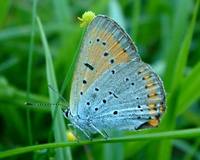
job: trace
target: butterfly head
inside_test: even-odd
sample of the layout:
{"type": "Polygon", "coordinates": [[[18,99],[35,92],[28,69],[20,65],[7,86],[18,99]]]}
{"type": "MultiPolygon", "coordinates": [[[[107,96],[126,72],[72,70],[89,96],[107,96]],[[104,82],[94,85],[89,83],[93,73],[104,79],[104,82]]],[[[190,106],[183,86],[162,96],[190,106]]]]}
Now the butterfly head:
{"type": "Polygon", "coordinates": [[[79,119],[80,117],[72,114],[71,110],[69,109],[71,108],[66,108],[68,109],[62,110],[65,118],[67,119],[72,123],[77,123],[75,122],[79,121],[79,119]]]}
{"type": "Polygon", "coordinates": [[[68,117],[72,114],[71,113],[69,108],[68,108],[64,110],[63,111],[64,117],[68,119],[70,118],[68,117]]]}

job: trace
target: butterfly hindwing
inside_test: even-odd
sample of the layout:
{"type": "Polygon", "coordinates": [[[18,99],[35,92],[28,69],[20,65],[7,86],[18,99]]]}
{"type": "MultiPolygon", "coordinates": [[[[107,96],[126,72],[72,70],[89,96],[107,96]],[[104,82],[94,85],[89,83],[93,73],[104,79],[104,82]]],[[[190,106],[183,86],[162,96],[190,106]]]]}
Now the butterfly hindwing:
{"type": "Polygon", "coordinates": [[[85,35],[78,60],[74,76],[73,81],[70,97],[70,108],[73,113],[77,112],[78,107],[80,99],[86,92],[91,85],[96,80],[106,71],[115,66],[119,64],[127,63],[131,61],[139,61],[140,59],[137,53],[137,50],[135,46],[132,42],[130,38],[120,26],[116,22],[109,18],[105,16],[100,15],[95,18],[89,25],[86,31],[85,35]]]}
{"type": "Polygon", "coordinates": [[[95,124],[97,128],[102,129],[111,129],[111,128],[119,130],[134,130],[142,128],[153,127],[157,126],[159,122],[160,118],[163,113],[165,109],[165,95],[163,86],[161,81],[148,65],[141,61],[131,61],[125,64],[120,64],[109,69],[96,81],[91,86],[86,92],[84,97],[80,101],[81,106],[78,111],[81,117],[91,119],[91,123],[95,124]]]}

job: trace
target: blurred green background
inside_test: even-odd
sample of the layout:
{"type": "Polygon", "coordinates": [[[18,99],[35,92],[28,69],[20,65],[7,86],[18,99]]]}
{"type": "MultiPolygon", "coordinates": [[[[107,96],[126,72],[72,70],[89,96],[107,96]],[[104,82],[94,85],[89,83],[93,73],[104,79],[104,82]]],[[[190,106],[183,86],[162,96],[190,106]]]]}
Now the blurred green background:
{"type": "MultiPolygon", "coordinates": [[[[51,91],[48,92],[48,84],[52,81],[54,88],[59,88],[67,100],[69,100],[70,85],[72,80],[73,68],[73,60],[78,53],[79,48],[84,31],[79,25],[77,17],[82,15],[86,11],[90,10],[98,14],[104,14],[109,16],[116,20],[127,32],[131,36],[138,48],[139,53],[144,61],[150,64],[163,80],[167,95],[167,110],[163,119],[159,127],[155,129],[130,133],[133,134],[138,134],[200,127],[200,104],[199,100],[200,94],[200,14],[196,11],[199,7],[196,0],[126,0],[101,0],[97,1],[93,0],[46,0],[40,1],[24,0],[0,0],[0,151],[31,145],[52,142],[56,141],[58,142],[66,139],[66,130],[64,126],[64,120],[60,111],[53,120],[50,112],[42,110],[29,110],[24,104],[25,101],[41,102],[48,102],[49,94],[51,95],[51,102],[55,102],[52,95],[51,91]],[[53,69],[55,72],[56,81],[46,78],[47,72],[54,76],[53,69]],[[40,18],[42,25],[39,29],[38,21],[36,21],[36,14],[40,18]],[[45,39],[47,39],[50,52],[45,44],[45,39]],[[56,126],[61,126],[62,130],[53,126],[54,121],[56,126]],[[51,52],[52,60],[46,57],[51,52]],[[42,26],[45,34],[43,39],[41,35],[43,33],[42,26]],[[50,67],[53,61],[54,68],[50,67]]],[[[44,159],[81,159],[96,160],[149,159],[158,160],[163,159],[167,160],[172,159],[176,160],[181,159],[187,160],[194,159],[200,159],[200,138],[191,138],[188,140],[179,139],[171,140],[162,140],[131,142],[127,142],[115,144],[99,144],[87,145],[59,150],[50,150],[46,149],[42,150],[10,157],[7,159],[33,159],[37,160],[44,159]]]]}

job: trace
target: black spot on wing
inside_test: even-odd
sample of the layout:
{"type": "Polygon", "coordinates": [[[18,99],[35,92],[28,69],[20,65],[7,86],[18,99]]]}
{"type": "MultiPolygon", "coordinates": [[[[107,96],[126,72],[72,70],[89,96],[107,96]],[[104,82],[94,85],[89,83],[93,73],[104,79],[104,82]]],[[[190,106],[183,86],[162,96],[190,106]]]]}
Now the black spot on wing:
{"type": "Polygon", "coordinates": [[[105,51],[104,56],[108,56],[109,54],[110,53],[106,52],[105,51]]]}
{"type": "Polygon", "coordinates": [[[102,43],[105,47],[106,43],[106,42],[102,42],[102,43]]]}
{"type": "Polygon", "coordinates": [[[114,111],[113,114],[116,115],[118,114],[118,111],[114,111]]]}
{"type": "Polygon", "coordinates": [[[118,96],[112,92],[110,91],[109,90],[109,94],[115,96],[113,97],[118,98],[118,96]]]}
{"type": "Polygon", "coordinates": [[[114,63],[114,59],[111,59],[110,62],[112,65],[114,63]]]}
{"type": "Polygon", "coordinates": [[[113,73],[111,74],[115,74],[115,71],[114,70],[110,71],[113,73]]]}
{"type": "Polygon", "coordinates": [[[117,95],[113,93],[113,95],[116,99],[117,98],[119,97],[117,95]]]}
{"type": "Polygon", "coordinates": [[[87,63],[85,63],[83,64],[91,70],[94,70],[94,67],[91,65],[87,63]]]}

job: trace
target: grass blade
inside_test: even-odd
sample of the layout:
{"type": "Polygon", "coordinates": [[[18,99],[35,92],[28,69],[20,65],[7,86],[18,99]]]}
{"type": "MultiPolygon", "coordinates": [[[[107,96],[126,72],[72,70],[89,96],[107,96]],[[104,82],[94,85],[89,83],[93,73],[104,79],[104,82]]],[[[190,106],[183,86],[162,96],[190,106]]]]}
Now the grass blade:
{"type": "Polygon", "coordinates": [[[190,105],[196,100],[200,97],[200,89],[199,91],[200,85],[200,61],[193,69],[190,74],[184,81],[181,86],[180,96],[179,96],[177,108],[177,114],[180,114],[187,110],[190,105]]]}
{"type": "Polygon", "coordinates": [[[175,13],[173,21],[173,29],[172,27],[170,46],[169,44],[166,56],[167,55],[166,69],[164,75],[164,77],[165,87],[168,92],[171,88],[172,83],[172,77],[170,76],[173,72],[176,63],[175,63],[177,59],[177,54],[175,53],[178,53],[180,47],[178,46],[181,44],[184,32],[185,32],[187,24],[187,19],[189,15],[189,11],[188,6],[190,6],[191,1],[183,0],[179,0],[175,3],[177,3],[174,9],[175,13]]]}
{"type": "Polygon", "coordinates": [[[2,0],[4,1],[0,1],[0,12],[1,10],[0,15],[0,27],[1,27],[5,20],[10,7],[11,1],[9,0],[2,0]]]}
{"type": "Polygon", "coordinates": [[[125,27],[125,22],[122,11],[119,5],[117,0],[111,0],[109,4],[109,9],[110,13],[109,14],[114,20],[120,24],[120,27],[121,25],[124,29],[125,27]]]}
{"type": "Polygon", "coordinates": [[[183,158],[182,159],[186,160],[186,159],[190,160],[187,158],[192,158],[193,156],[193,159],[198,159],[199,155],[199,153],[197,149],[198,149],[199,142],[198,138],[195,143],[192,145],[186,141],[182,140],[175,140],[173,143],[178,150],[180,150],[186,154],[187,155],[183,158]]]}
{"type": "Polygon", "coordinates": [[[194,30],[195,25],[196,23],[196,19],[198,11],[199,5],[199,0],[198,0],[193,12],[193,14],[191,22],[186,35],[185,36],[184,40],[181,47],[180,51],[177,58],[174,74],[172,78],[172,90],[178,87],[178,86],[183,78],[183,73],[187,62],[189,51],[190,46],[192,41],[192,37],[194,30]]]}
{"type": "MultiPolygon", "coordinates": [[[[68,1],[62,0],[53,0],[55,15],[58,22],[59,23],[61,23],[61,25],[64,24],[69,24],[71,15],[70,8],[68,4],[70,2],[67,0],[68,1]]],[[[64,25],[63,26],[64,28],[64,25]]]]}
{"type": "MultiPolygon", "coordinates": [[[[187,45],[182,47],[179,53],[180,55],[178,56],[177,69],[174,73],[178,71],[182,72],[181,73],[177,73],[178,75],[178,79],[180,82],[180,75],[182,76],[183,69],[185,68],[186,61],[188,53],[190,43],[194,27],[197,11],[198,11],[199,2],[198,0],[195,6],[195,10],[193,12],[193,16],[192,20],[190,24],[191,27],[189,29],[183,42],[183,45],[187,45]],[[181,57],[182,56],[184,57],[181,57]]],[[[168,113],[164,118],[164,125],[165,129],[169,129],[172,130],[175,126],[176,119],[177,105],[177,100],[179,97],[179,88],[173,84],[173,81],[171,81],[171,86],[169,87],[175,87],[170,91],[172,91],[170,96],[168,98],[168,113]]],[[[167,160],[171,159],[172,143],[171,141],[163,141],[160,146],[160,151],[158,157],[158,159],[162,159],[167,160]]],[[[167,73],[169,77],[170,73],[167,73]]],[[[178,81],[176,83],[178,86],[178,81]]],[[[177,58],[175,58],[176,59],[177,61],[177,58]]]]}
{"type": "Polygon", "coordinates": [[[77,47],[77,49],[75,53],[75,54],[72,59],[71,64],[69,67],[69,68],[66,74],[60,90],[61,95],[63,94],[67,86],[70,81],[70,77],[71,78],[73,74],[73,70],[75,67],[76,61],[79,54],[80,49],[82,41],[84,36],[84,32],[83,32],[81,37],[81,41],[80,39],[79,43],[77,47]]]}
{"type": "Polygon", "coordinates": [[[75,146],[79,146],[87,144],[94,144],[96,145],[98,143],[112,143],[127,142],[140,141],[144,141],[168,139],[178,139],[176,138],[188,139],[198,137],[200,137],[200,128],[196,128],[194,129],[190,129],[171,131],[163,132],[144,134],[142,134],[127,136],[120,137],[108,139],[109,140],[101,139],[97,139],[93,141],[88,141],[74,142],[54,143],[43,144],[30,146],[23,147],[15,149],[8,150],[6,151],[0,152],[0,158],[3,158],[21,154],[38,150],[44,149],[55,148],[75,146]]]}
{"type": "Polygon", "coordinates": [[[186,156],[185,154],[184,160],[192,160],[194,156],[195,157],[197,157],[195,158],[200,159],[200,153],[198,148],[200,145],[200,139],[197,139],[193,146],[192,147],[190,151],[186,156]]]}
{"type": "MultiPolygon", "coordinates": [[[[31,78],[32,64],[33,52],[34,46],[34,42],[36,21],[35,22],[36,18],[36,12],[37,4],[37,0],[35,0],[33,1],[32,14],[32,24],[30,40],[30,45],[28,59],[27,76],[27,94],[26,101],[30,101],[31,84],[31,78]]],[[[31,126],[30,111],[28,107],[27,108],[26,112],[27,124],[29,139],[29,143],[32,144],[32,135],[31,126]]]]}
{"type": "MultiPolygon", "coordinates": [[[[50,52],[46,38],[43,28],[43,27],[39,18],[38,16],[37,21],[39,28],[45,52],[46,66],[47,78],[48,84],[52,86],[57,92],[58,90],[58,89],[55,76],[54,69],[52,61],[50,52]]],[[[61,109],[55,106],[52,106],[52,110],[51,110],[54,121],[54,127],[53,125],[54,131],[55,141],[58,142],[66,142],[66,136],[65,134],[66,130],[64,122],[64,118],[61,109]]],[[[56,159],[62,160],[71,159],[71,155],[70,150],[69,148],[65,149],[59,149],[55,152],[57,152],[56,156],[58,157],[56,159]]],[[[59,98],[60,97],[56,96],[54,92],[50,89],[49,88],[50,102],[51,103],[55,104],[59,98]]]]}
{"type": "Polygon", "coordinates": [[[9,59],[8,59],[5,61],[1,63],[0,64],[0,72],[2,72],[12,67],[17,64],[19,60],[16,58],[11,58],[9,59]]]}
{"type": "MultiPolygon", "coordinates": [[[[4,42],[8,40],[8,41],[12,39],[25,37],[29,37],[30,35],[31,30],[32,26],[28,25],[26,25],[22,26],[24,25],[21,26],[9,27],[5,29],[0,31],[0,41],[4,41],[4,42]]],[[[53,23],[49,23],[45,25],[45,32],[49,34],[54,34],[62,31],[63,30],[63,26],[62,26],[58,24],[53,23]]],[[[73,29],[72,25],[67,25],[69,26],[65,26],[65,29],[71,31],[69,32],[74,32],[74,27],[73,29]]],[[[36,36],[38,36],[38,31],[36,27],[36,36]]]]}
{"type": "Polygon", "coordinates": [[[132,25],[131,30],[132,28],[131,35],[132,39],[136,42],[137,42],[138,30],[140,22],[140,18],[141,2],[140,0],[135,0],[134,3],[134,5],[132,15],[132,25]]]}
{"type": "Polygon", "coordinates": [[[92,8],[94,8],[91,10],[95,12],[95,14],[99,14],[106,13],[107,8],[109,1],[107,0],[102,0],[100,1],[96,1],[93,6],[92,8]]]}

